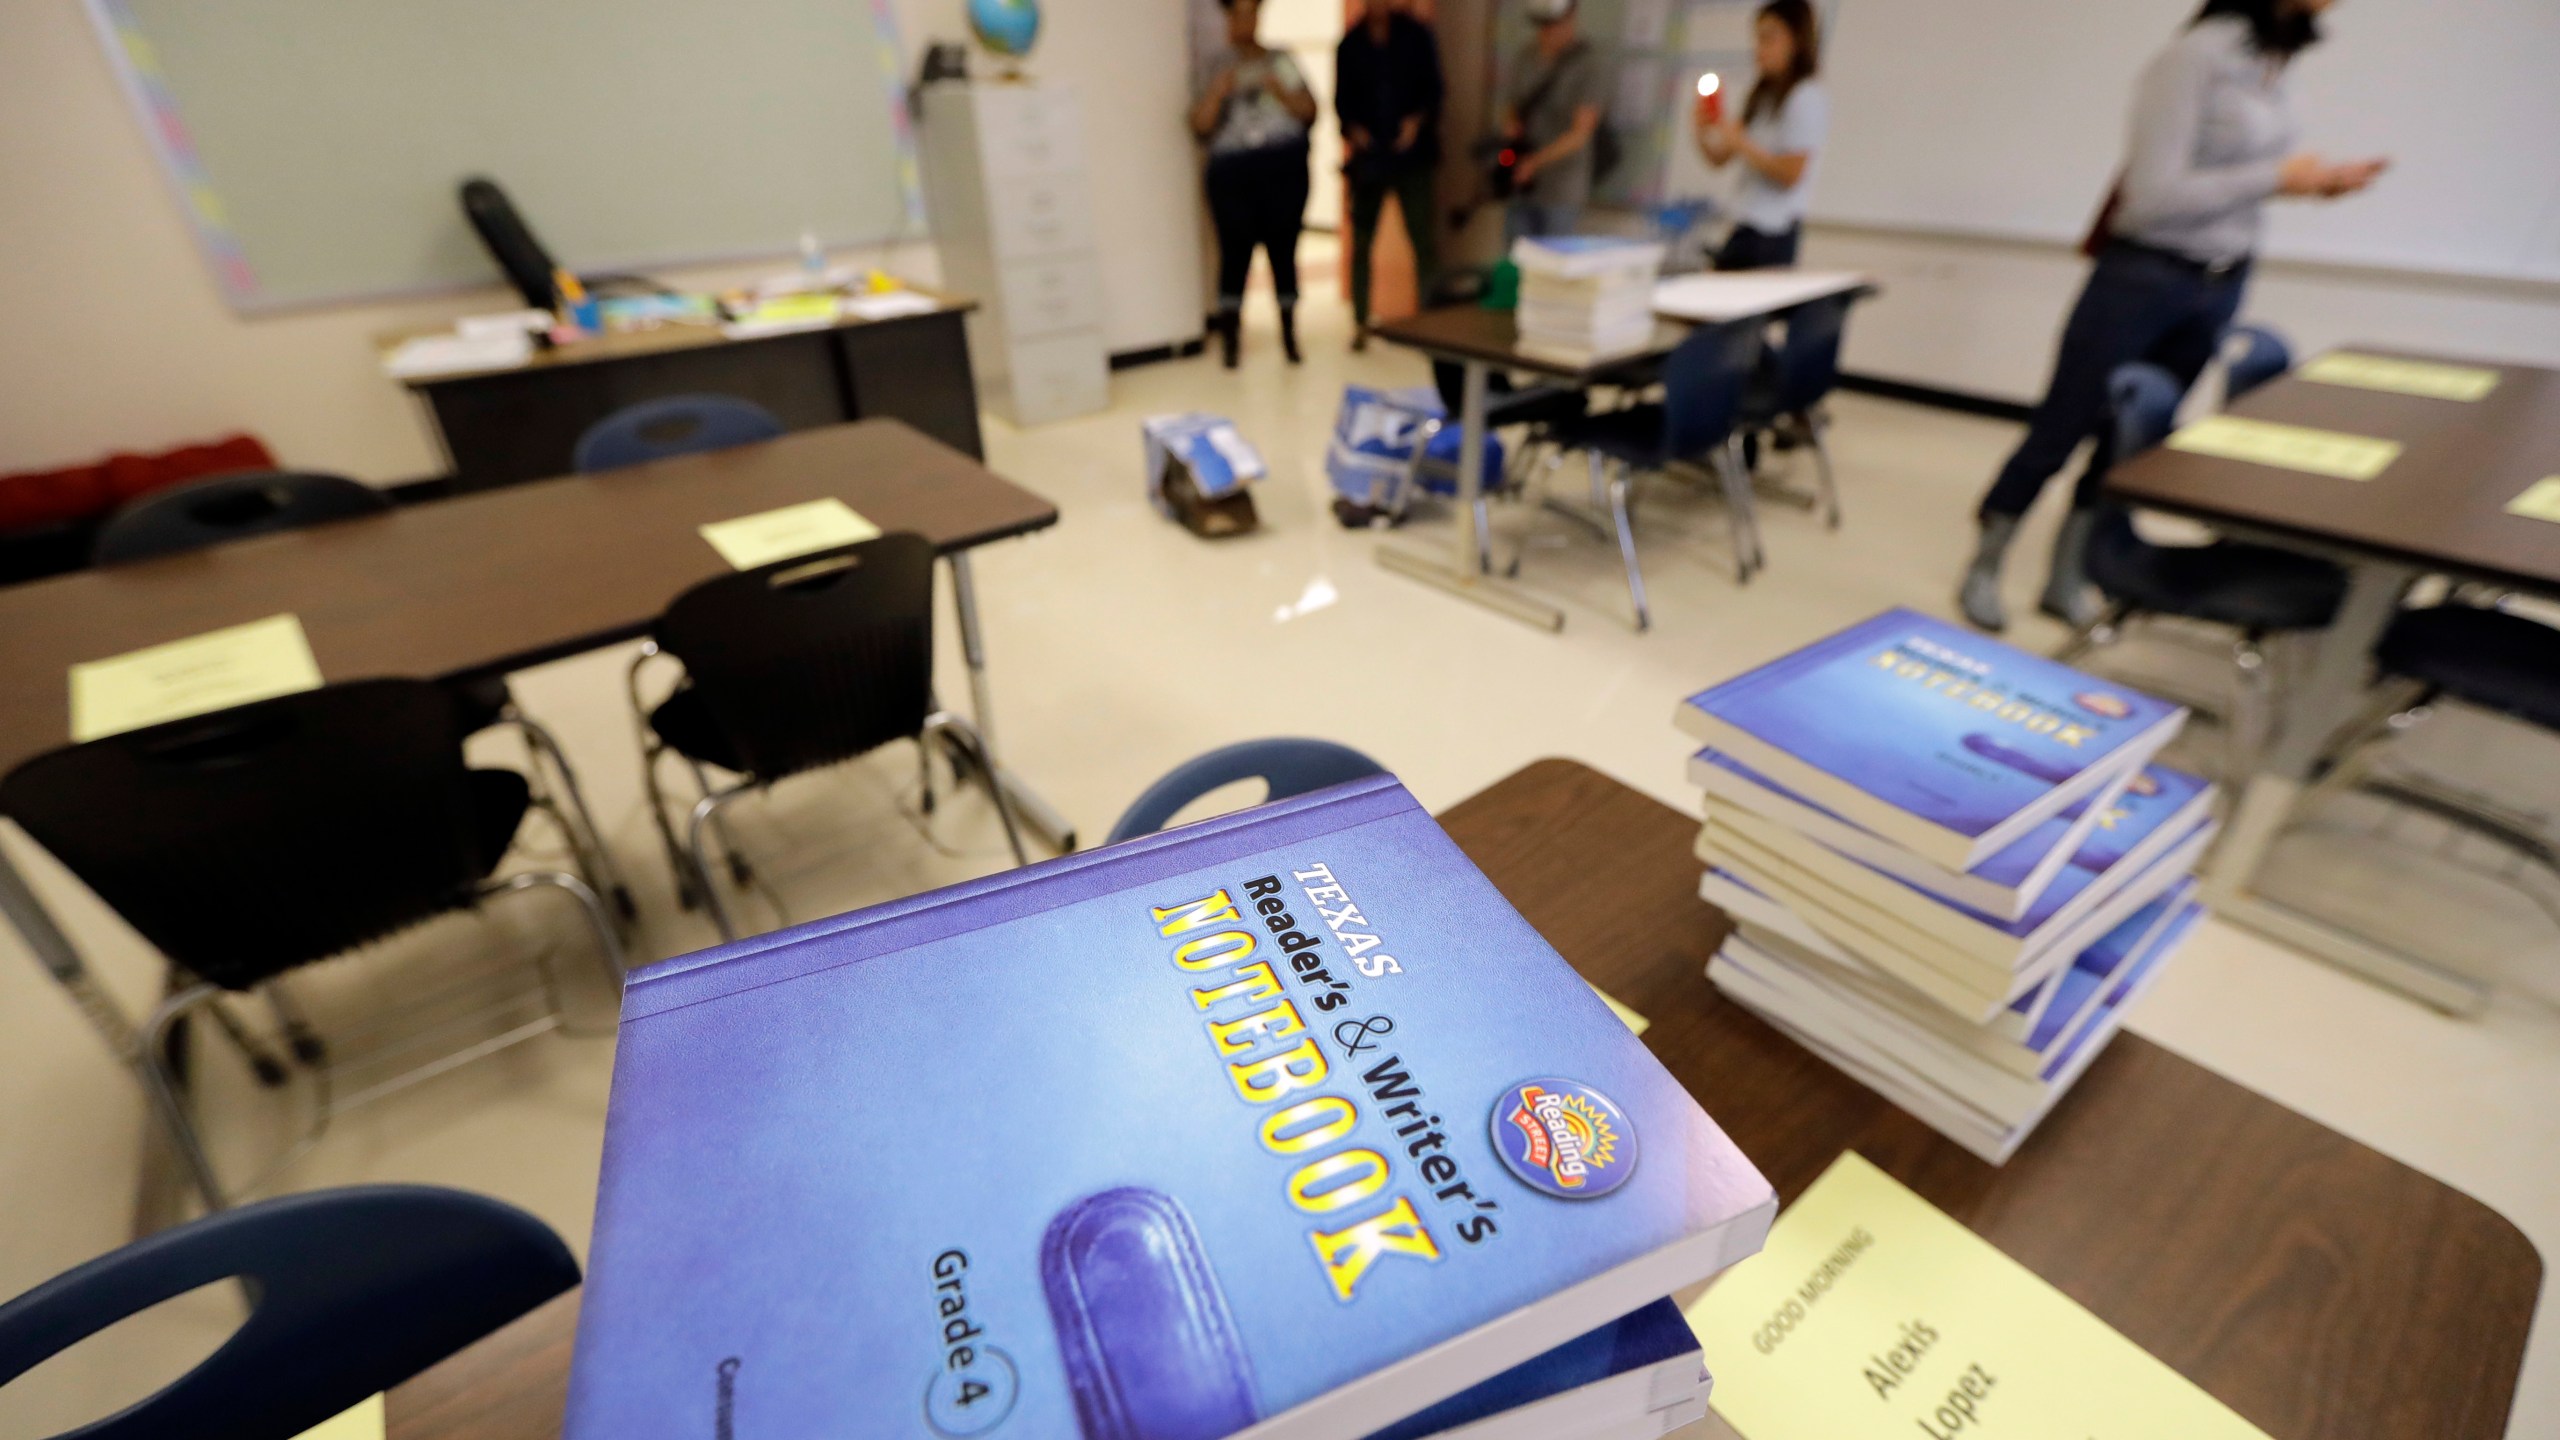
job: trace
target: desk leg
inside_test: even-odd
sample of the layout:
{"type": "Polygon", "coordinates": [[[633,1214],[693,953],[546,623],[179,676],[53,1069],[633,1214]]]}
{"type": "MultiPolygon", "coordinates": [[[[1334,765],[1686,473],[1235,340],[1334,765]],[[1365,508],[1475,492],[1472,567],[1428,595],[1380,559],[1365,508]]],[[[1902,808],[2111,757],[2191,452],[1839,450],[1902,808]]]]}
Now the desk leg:
{"type": "Polygon", "coordinates": [[[982,629],[968,552],[955,550],[948,557],[954,584],[955,606],[971,688],[972,712],[980,743],[995,767],[994,779],[1016,812],[1051,848],[1065,854],[1076,849],[1076,831],[1049,803],[1003,766],[994,728],[982,629]]]}
{"type": "Polygon", "coordinates": [[[2438,964],[2373,943],[2255,892],[2253,885],[2262,864],[2288,822],[2324,751],[2363,695],[2372,653],[2417,574],[2404,566],[2360,560],[2352,566],[2350,588],[2331,627],[2324,634],[2309,678],[2289,704],[2277,740],[2241,795],[2228,828],[2206,870],[2208,893],[2218,914],[2395,989],[2449,1014],[2473,1014],[2486,1002],[2485,986],[2438,964]]]}
{"type": "Polygon", "coordinates": [[[1392,545],[1381,545],[1376,553],[1382,567],[1434,585],[1517,620],[1560,633],[1565,621],[1562,610],[1534,599],[1487,574],[1489,538],[1480,532],[1477,506],[1484,492],[1483,458],[1488,431],[1487,408],[1488,366],[1482,360],[1463,360],[1461,419],[1461,452],[1458,463],[1458,529],[1451,556],[1444,563],[1392,545]]]}

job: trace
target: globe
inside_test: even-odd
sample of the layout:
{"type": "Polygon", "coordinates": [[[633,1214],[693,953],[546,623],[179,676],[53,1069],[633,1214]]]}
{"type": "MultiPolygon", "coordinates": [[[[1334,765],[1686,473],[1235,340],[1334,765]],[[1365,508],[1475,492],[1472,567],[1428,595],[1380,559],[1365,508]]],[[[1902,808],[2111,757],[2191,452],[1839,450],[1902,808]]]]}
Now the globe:
{"type": "Polygon", "coordinates": [[[967,11],[971,29],[980,43],[997,55],[1017,59],[1027,56],[1036,39],[1040,24],[1040,13],[1036,0],[968,0],[967,11]]]}

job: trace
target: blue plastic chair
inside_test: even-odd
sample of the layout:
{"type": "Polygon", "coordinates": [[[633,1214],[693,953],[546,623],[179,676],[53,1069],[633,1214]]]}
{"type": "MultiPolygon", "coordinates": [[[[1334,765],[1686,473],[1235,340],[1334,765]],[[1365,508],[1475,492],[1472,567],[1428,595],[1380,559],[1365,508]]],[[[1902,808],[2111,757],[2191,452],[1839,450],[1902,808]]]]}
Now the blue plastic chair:
{"type": "Polygon", "coordinates": [[[2293,357],[2290,345],[2274,331],[2261,326],[2239,325],[2226,332],[2224,351],[2227,367],[2226,395],[2235,400],[2293,369],[2293,357]]]}
{"type": "Polygon", "coordinates": [[[1842,519],[1833,466],[1827,447],[1822,403],[1838,386],[1846,320],[1856,295],[1842,294],[1807,303],[1783,314],[1787,329],[1747,402],[1742,424],[1750,431],[1767,430],[1783,417],[1797,417],[1816,459],[1818,496],[1827,528],[1838,529],[1842,519]]]}
{"type": "Polygon", "coordinates": [[[65,1433],[59,1440],[155,1440],[218,1435],[234,1440],[288,1440],[437,1363],[580,1283],[580,1267],[560,1238],[538,1219],[501,1202],[452,1190],[413,1186],[369,1186],[297,1194],[225,1211],[152,1235],[50,1280],[0,1308],[0,1385],[121,1320],[204,1285],[234,1278],[246,1281],[253,1307],[241,1329],[194,1370],[126,1410],[65,1433]]]}
{"type": "Polygon", "coordinates": [[[102,527],[93,545],[92,563],[114,565],[332,521],[389,512],[393,501],[378,489],[339,475],[308,472],[246,472],[210,477],[146,494],[119,509],[102,527]]]}
{"type": "Polygon", "coordinates": [[[770,412],[750,401],[716,394],[695,394],[667,397],[628,406],[593,424],[581,436],[574,450],[574,467],[580,474],[605,471],[676,456],[713,451],[777,438],[786,432],[783,423],[770,412]]]}
{"type": "Polygon", "coordinates": [[[1341,783],[1384,773],[1384,768],[1360,752],[1333,742],[1310,739],[1278,738],[1241,742],[1195,757],[1155,782],[1126,810],[1113,827],[1106,843],[1116,843],[1157,832],[1183,807],[1222,786],[1256,777],[1267,781],[1265,804],[1341,783]]]}

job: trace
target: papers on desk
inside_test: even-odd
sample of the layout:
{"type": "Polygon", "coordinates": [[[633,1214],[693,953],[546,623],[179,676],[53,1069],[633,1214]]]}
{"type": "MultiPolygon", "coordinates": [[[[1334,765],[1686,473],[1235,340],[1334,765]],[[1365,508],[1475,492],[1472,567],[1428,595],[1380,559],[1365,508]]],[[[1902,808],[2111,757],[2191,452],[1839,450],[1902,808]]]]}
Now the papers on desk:
{"type": "Polygon", "coordinates": [[[2560,524],[2560,474],[2538,481],[2504,507],[2508,514],[2560,524]]]}
{"type": "Polygon", "coordinates": [[[71,667],[69,678],[72,739],[81,742],[319,687],[323,680],[298,617],[284,614],[71,667]]]}
{"type": "Polygon", "coordinates": [[[848,317],[869,321],[875,321],[937,312],[941,307],[940,301],[919,292],[902,290],[849,296],[842,302],[842,311],[848,317]]]}
{"type": "Polygon", "coordinates": [[[1693,323],[1716,324],[1771,315],[1793,307],[1869,285],[1867,276],[1854,272],[1769,270],[1761,271],[1689,274],[1662,281],[1653,290],[1653,310],[1660,315],[1693,323]]]}
{"type": "Polygon", "coordinates": [[[444,333],[414,337],[401,343],[383,359],[386,374],[397,380],[521,367],[532,358],[533,336],[519,326],[490,324],[468,333],[444,333]]]}
{"type": "Polygon", "coordinates": [[[1763,1253],[1728,1272],[1686,1311],[1715,1382],[1710,1405],[1736,1432],[1753,1440],[1905,1440],[1911,1436],[2177,1437],[2181,1440],[2268,1440],[2258,1429],[2084,1308],[1858,1155],[1847,1152],[1778,1219],[1763,1253]]]}
{"type": "Polygon", "coordinates": [[[2296,377],[2311,382],[2468,403],[2480,401],[2496,390],[2502,375],[2494,369],[2390,358],[2342,351],[2324,355],[2300,367],[2296,377]]]}
{"type": "Polygon", "coordinates": [[[749,570],[800,556],[867,541],[882,534],[882,530],[839,499],[830,497],[699,527],[699,532],[736,570],[749,570]]]}
{"type": "Polygon", "coordinates": [[[748,339],[832,327],[841,317],[840,298],[831,293],[784,296],[761,301],[749,313],[722,327],[722,334],[729,339],[748,339]]]}
{"type": "Polygon", "coordinates": [[[376,1395],[305,1432],[295,1440],[383,1440],[387,1433],[387,1420],[384,1396],[376,1395]]]}
{"type": "Polygon", "coordinates": [[[2173,450],[2360,482],[2369,481],[2381,475],[2405,450],[2401,442],[2218,414],[2180,429],[2166,443],[2173,450]]]}

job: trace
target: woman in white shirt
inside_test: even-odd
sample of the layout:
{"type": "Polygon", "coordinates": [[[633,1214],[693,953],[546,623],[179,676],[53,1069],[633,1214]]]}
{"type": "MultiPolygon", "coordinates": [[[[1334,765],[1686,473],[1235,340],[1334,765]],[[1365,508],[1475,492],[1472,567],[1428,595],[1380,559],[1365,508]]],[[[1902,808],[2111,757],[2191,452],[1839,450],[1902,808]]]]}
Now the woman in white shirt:
{"type": "Polygon", "coordinates": [[[1242,298],[1255,248],[1266,251],[1279,301],[1283,348],[1291,364],[1300,361],[1293,311],[1299,294],[1295,251],[1310,190],[1309,132],[1318,108],[1302,72],[1288,52],[1264,46],[1258,39],[1259,0],[1220,0],[1227,17],[1229,49],[1216,59],[1197,87],[1189,123],[1209,152],[1204,177],[1219,250],[1219,301],[1211,326],[1219,337],[1223,363],[1230,369],[1238,364],[1242,298]]]}
{"type": "Polygon", "coordinates": [[[1716,261],[1717,270],[1738,270],[1790,266],[1796,261],[1819,153],[1828,135],[1828,97],[1818,79],[1820,42],[1818,19],[1810,0],[1769,0],[1758,12],[1755,25],[1757,79],[1740,116],[1708,120],[1702,111],[1696,119],[1696,140],[1705,159],[1718,169],[1739,159],[1745,171],[1735,200],[1737,223],[1716,261]]]}

